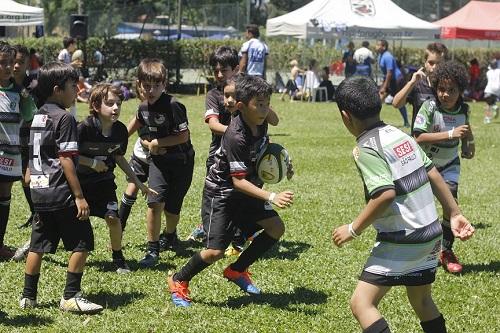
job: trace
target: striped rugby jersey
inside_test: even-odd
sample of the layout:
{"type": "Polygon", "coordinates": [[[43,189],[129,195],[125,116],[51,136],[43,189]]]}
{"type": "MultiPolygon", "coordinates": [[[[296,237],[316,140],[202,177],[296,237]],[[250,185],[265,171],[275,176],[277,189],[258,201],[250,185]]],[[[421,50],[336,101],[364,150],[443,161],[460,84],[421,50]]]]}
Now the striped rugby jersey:
{"type": "Polygon", "coordinates": [[[74,205],[74,199],[70,188],[63,171],[59,158],[60,155],[68,156],[75,156],[74,161],[76,166],[76,156],[78,155],[77,130],[77,125],[74,117],[63,108],[58,105],[51,103],[45,103],[34,117],[31,125],[29,149],[30,189],[35,211],[54,211],[69,207],[74,205]]]}
{"type": "Polygon", "coordinates": [[[15,177],[20,177],[22,173],[20,149],[21,149],[20,135],[20,129],[22,120],[29,122],[33,119],[33,115],[37,110],[34,102],[31,96],[27,95],[26,97],[22,96],[22,88],[12,82],[8,87],[0,88],[0,175],[15,177]]]}

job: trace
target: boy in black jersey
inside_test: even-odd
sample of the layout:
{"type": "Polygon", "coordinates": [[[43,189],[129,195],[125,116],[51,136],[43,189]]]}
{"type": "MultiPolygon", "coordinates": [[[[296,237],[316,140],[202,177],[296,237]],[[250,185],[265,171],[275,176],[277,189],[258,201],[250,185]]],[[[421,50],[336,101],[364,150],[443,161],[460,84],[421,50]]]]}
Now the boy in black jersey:
{"type": "Polygon", "coordinates": [[[260,290],[254,285],[249,276],[248,267],[274,245],[283,234],[285,227],[277,212],[273,210],[272,203],[281,208],[287,207],[293,203],[293,192],[285,191],[278,194],[262,190],[263,182],[258,178],[255,168],[256,155],[268,142],[266,117],[269,111],[269,105],[272,88],[262,78],[253,76],[243,76],[236,81],[236,97],[239,114],[234,117],[223,136],[221,145],[215,156],[215,164],[211,167],[205,180],[202,209],[203,228],[207,231],[206,249],[196,254],[176,273],[168,278],[168,283],[174,305],[185,307],[190,305],[188,282],[201,271],[224,256],[224,251],[231,241],[236,227],[240,228],[245,235],[251,235],[258,231],[264,229],[241,254],[236,261],[224,270],[224,277],[236,284],[244,291],[250,294],[259,294],[260,290]]]}
{"type": "Polygon", "coordinates": [[[144,194],[157,194],[141,183],[129,165],[124,157],[127,149],[128,139],[128,134],[126,126],[118,120],[120,114],[121,98],[121,90],[109,84],[99,84],[93,88],[89,100],[90,116],[78,124],[79,163],[77,169],[77,174],[81,184],[84,196],[88,201],[90,208],[90,215],[105,219],[109,229],[112,252],[112,259],[118,273],[126,273],[131,272],[122,253],[121,241],[122,237],[122,229],[118,213],[118,205],[115,191],[117,187],[114,181],[114,169],[117,164],[144,194]]]}
{"type": "Polygon", "coordinates": [[[186,108],[172,96],[165,92],[167,80],[167,71],[163,64],[157,59],[145,59],[138,65],[138,82],[144,95],[144,100],[140,105],[136,116],[128,126],[129,135],[142,127],[147,127],[148,131],[141,137],[143,145],[150,151],[151,161],[149,169],[149,186],[160,194],[156,196],[148,195],[147,228],[148,247],[145,256],[140,260],[139,264],[144,267],[152,267],[159,262],[161,218],[162,214],[165,210],[166,219],[165,238],[171,244],[175,244],[177,240],[176,227],[179,221],[183,200],[190,186],[192,178],[194,165],[194,150],[191,143],[186,108]]]}
{"type": "Polygon", "coordinates": [[[94,313],[102,311],[103,307],[84,298],[81,293],[81,281],[85,264],[89,251],[93,251],[94,239],[89,219],[89,207],[83,195],[76,173],[75,160],[78,155],[77,128],[75,120],[66,110],[73,102],[76,96],[76,84],[79,76],[70,65],[54,62],[43,66],[40,70],[37,94],[40,102],[44,103],[33,119],[30,132],[30,141],[29,164],[31,194],[36,214],[35,220],[32,226],[31,244],[26,263],[24,288],[19,306],[24,309],[36,306],[37,289],[43,253],[55,253],[60,239],[62,239],[66,250],[72,252],[69,258],[65,290],[60,302],[60,310],[81,313],[94,313]]]}

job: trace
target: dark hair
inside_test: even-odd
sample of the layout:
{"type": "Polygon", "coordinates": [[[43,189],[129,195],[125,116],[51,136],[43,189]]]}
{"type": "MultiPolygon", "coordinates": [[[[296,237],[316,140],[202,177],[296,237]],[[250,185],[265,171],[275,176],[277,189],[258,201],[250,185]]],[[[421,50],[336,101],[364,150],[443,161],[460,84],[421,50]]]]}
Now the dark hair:
{"type": "Polygon", "coordinates": [[[314,69],[317,64],[317,60],[315,59],[310,59],[309,64],[309,68],[310,70],[314,69]]]}
{"type": "Polygon", "coordinates": [[[233,71],[239,63],[238,51],[234,48],[227,46],[219,46],[210,56],[209,61],[209,65],[214,69],[218,64],[224,68],[230,66],[233,71]]]}
{"type": "Polygon", "coordinates": [[[47,99],[48,98],[53,95],[53,91],[55,86],[57,86],[63,89],[67,81],[77,82],[79,78],[78,72],[70,65],[59,62],[50,62],[40,68],[37,87],[35,89],[35,94],[40,105],[44,104],[47,99]]]}
{"type": "Polygon", "coordinates": [[[255,38],[259,38],[260,34],[258,26],[255,24],[250,24],[246,26],[246,30],[252,34],[255,38]]]}
{"type": "Polygon", "coordinates": [[[382,44],[381,45],[386,49],[384,50],[388,50],[388,44],[387,40],[382,39],[378,41],[382,44]]]}
{"type": "Polygon", "coordinates": [[[471,64],[469,65],[479,65],[479,63],[477,59],[478,58],[474,58],[472,59],[471,59],[469,63],[471,64]]]}
{"type": "Polygon", "coordinates": [[[63,40],[63,44],[64,48],[66,48],[70,45],[74,43],[75,43],[75,39],[71,37],[64,37],[63,40]]]}
{"type": "Polygon", "coordinates": [[[141,82],[151,82],[166,83],[167,77],[167,72],[166,68],[161,60],[154,58],[146,58],[141,61],[138,67],[137,79],[141,82]]]}
{"type": "Polygon", "coordinates": [[[119,97],[119,99],[123,101],[124,97],[120,86],[116,86],[110,83],[100,83],[92,87],[89,99],[88,98],[89,110],[90,114],[97,115],[94,109],[94,105],[96,108],[100,108],[103,101],[108,101],[108,93],[110,92],[115,95],[119,97]]]}
{"type": "Polygon", "coordinates": [[[2,41],[0,41],[0,53],[5,53],[11,56],[13,60],[15,57],[16,51],[9,43],[2,41]]]}
{"type": "Polygon", "coordinates": [[[247,106],[253,97],[270,97],[272,94],[272,86],[266,82],[263,78],[257,76],[245,75],[239,75],[236,82],[235,93],[235,97],[237,102],[241,102],[247,106]]]}
{"type": "Polygon", "coordinates": [[[370,78],[363,76],[353,76],[341,82],[336,91],[336,100],[339,110],[347,112],[359,120],[364,120],[379,115],[382,107],[382,103],[379,95],[379,91],[374,81],[370,78]]]}
{"type": "Polygon", "coordinates": [[[368,48],[369,44],[369,42],[367,41],[363,41],[361,45],[362,45],[362,47],[368,48]]]}
{"type": "Polygon", "coordinates": [[[430,79],[431,86],[435,92],[440,82],[444,80],[448,80],[452,81],[456,83],[461,94],[468,87],[469,77],[466,68],[461,64],[455,61],[446,61],[438,64],[432,74],[430,79]]]}
{"type": "Polygon", "coordinates": [[[322,68],[325,73],[329,75],[330,73],[330,71],[329,66],[326,66],[322,68]]]}
{"type": "Polygon", "coordinates": [[[448,60],[448,50],[446,46],[444,44],[435,42],[427,45],[425,55],[425,60],[427,60],[429,53],[439,54],[443,59],[444,60],[448,60]]]}
{"type": "Polygon", "coordinates": [[[17,54],[21,54],[25,57],[29,57],[29,53],[28,49],[24,46],[19,44],[15,45],[12,47],[15,49],[16,53],[16,57],[17,55],[17,54]]]}

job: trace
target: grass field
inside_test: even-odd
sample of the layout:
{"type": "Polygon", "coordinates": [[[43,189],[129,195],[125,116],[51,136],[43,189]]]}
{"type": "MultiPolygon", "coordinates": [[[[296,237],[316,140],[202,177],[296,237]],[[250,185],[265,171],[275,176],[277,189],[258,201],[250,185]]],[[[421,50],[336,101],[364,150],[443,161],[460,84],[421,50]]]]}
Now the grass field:
{"type": "MultiPolygon", "coordinates": [[[[258,297],[246,296],[222,277],[222,271],[234,258],[223,259],[193,279],[191,289],[194,305],[188,309],[177,309],[171,304],[165,281],[168,271],[178,269],[201,246],[183,243],[178,253],[162,252],[160,265],[153,269],[138,269],[138,262],[145,250],[145,201],[138,200],[132,212],[124,239],[124,250],[133,272],[127,275],[119,275],[111,270],[108,232],[104,220],[92,219],[97,247],[89,258],[82,285],[88,298],[106,307],[102,314],[89,317],[59,312],[58,305],[65,282],[65,268],[68,255],[62,248],[54,255],[46,256],[42,267],[38,298],[41,307],[25,313],[18,308],[18,299],[23,287],[24,263],[0,262],[0,309],[8,314],[0,319],[0,332],[302,332],[360,332],[359,328],[349,309],[349,300],[376,234],[370,229],[359,238],[340,249],[334,247],[330,239],[332,229],[353,219],[364,205],[362,185],[350,155],[355,141],[343,126],[335,103],[281,103],[274,95],[273,106],[281,118],[279,126],[269,130],[272,140],[285,146],[293,158],[296,173],[294,179],[269,187],[275,191],[290,189],[295,192],[295,204],[290,209],[279,212],[287,228],[281,242],[252,267],[253,278],[264,293],[258,297]]],[[[456,253],[465,265],[463,274],[454,277],[440,269],[433,289],[435,300],[446,319],[449,332],[500,332],[500,308],[498,298],[500,294],[499,205],[495,198],[500,188],[500,120],[483,126],[483,103],[472,104],[472,123],[476,138],[477,155],[474,159],[463,161],[459,197],[463,212],[476,226],[476,236],[466,243],[456,242],[456,253]]],[[[193,183],[185,200],[178,232],[183,240],[198,222],[206,157],[210,139],[209,130],[203,122],[204,97],[178,96],[187,107],[193,143],[197,154],[193,183]]],[[[380,308],[394,332],[420,332],[420,325],[407,300],[403,288],[394,288],[381,303],[380,308]]],[[[15,184],[5,244],[20,245],[31,235],[28,229],[18,230],[17,226],[25,221],[30,213],[19,185],[15,184]]],[[[398,125],[402,123],[399,112],[385,105],[382,115],[386,122],[398,125]]],[[[137,101],[124,103],[121,119],[125,124],[133,116],[137,101]]],[[[118,172],[119,199],[125,186],[124,176],[118,172]]],[[[79,116],[84,117],[87,109],[79,104],[79,116]]],[[[129,153],[135,139],[130,138],[129,153]]]]}

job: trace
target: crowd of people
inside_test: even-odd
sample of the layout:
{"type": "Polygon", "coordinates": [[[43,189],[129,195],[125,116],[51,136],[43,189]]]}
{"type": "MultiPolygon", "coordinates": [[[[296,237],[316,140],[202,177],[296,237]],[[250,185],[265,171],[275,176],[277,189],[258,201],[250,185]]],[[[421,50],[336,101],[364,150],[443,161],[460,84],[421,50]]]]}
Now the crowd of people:
{"type": "MultiPolygon", "coordinates": [[[[131,272],[121,246],[126,225],[139,191],[147,196],[146,232],[148,248],[138,263],[142,268],[158,266],[161,251],[178,247],[177,229],[185,196],[192,182],[195,159],[186,107],[167,91],[167,70],[159,59],[142,59],[137,68],[137,92],[141,102],[132,121],[127,126],[119,121],[123,92],[118,86],[108,83],[96,83],[79,100],[88,104],[89,116],[79,123],[68,111],[79,97],[82,59],[71,40],[66,38],[58,60],[37,67],[36,88],[28,84],[30,53],[22,47],[0,42],[0,108],[3,135],[10,141],[2,143],[0,165],[0,257],[26,259],[23,289],[19,304],[24,309],[36,307],[42,259],[45,253],[55,253],[60,239],[70,254],[60,308],[65,311],[90,314],[102,311],[103,307],[88,300],[82,293],[81,282],[88,253],[94,249],[94,237],[89,215],[105,220],[109,230],[111,259],[117,273],[125,274],[131,272]],[[31,240],[15,254],[3,244],[9,213],[12,184],[21,179],[31,212],[31,240]],[[116,165],[126,174],[128,183],[119,204],[116,194],[115,171],[116,165]],[[129,138],[135,131],[139,134],[130,159],[125,159],[129,138]],[[163,230],[161,221],[164,214],[167,222],[163,230]]],[[[447,59],[447,49],[442,44],[432,43],[427,47],[424,65],[406,84],[385,40],[379,40],[376,47],[384,80],[379,88],[370,77],[374,57],[367,42],[355,52],[353,44],[345,58],[350,62],[349,75],[334,92],[344,125],[356,139],[357,146],[353,152],[355,162],[364,183],[367,205],[352,222],[334,229],[331,239],[338,247],[356,238],[372,224],[377,232],[377,242],[369,256],[351,300],[351,309],[364,332],[389,332],[388,324],[378,310],[378,303],[393,286],[406,286],[409,300],[425,332],[446,332],[445,320],[432,300],[431,285],[435,279],[438,262],[450,273],[461,273],[462,267],[453,251],[454,238],[465,240],[473,236],[474,228],[460,212],[457,201],[460,158],[473,158],[475,153],[474,137],[469,122],[469,109],[462,96],[469,83],[466,67],[447,59]],[[382,101],[390,94],[394,96],[393,105],[401,110],[408,101],[414,106],[411,124],[402,110],[405,125],[413,128],[410,136],[380,119],[382,101]],[[439,217],[433,200],[434,194],[442,205],[443,217],[439,217]]],[[[224,45],[215,50],[209,60],[217,85],[207,93],[204,119],[211,134],[201,209],[201,223],[192,231],[192,238],[201,240],[205,246],[167,278],[171,300],[175,306],[186,307],[192,304],[189,286],[192,279],[226,254],[237,254],[236,260],[224,269],[223,276],[249,295],[262,293],[250,276],[249,267],[265,254],[285,233],[285,225],[274,207],[287,208],[293,204],[294,193],[288,190],[277,193],[266,190],[256,172],[255,162],[259,153],[269,142],[268,125],[277,126],[280,119],[270,106],[272,87],[264,78],[268,48],[259,43],[255,25],[247,28],[248,40],[239,51],[224,45]]],[[[328,67],[324,68],[320,83],[317,62],[311,60],[308,71],[301,71],[296,60],[291,62],[291,80],[284,95],[297,96],[297,78],[304,74],[302,85],[319,87],[329,79],[328,67]]],[[[332,82],[323,84],[329,95],[334,95],[332,82]]],[[[294,171],[291,162],[287,165],[287,177],[292,178],[294,171]]],[[[487,93],[496,98],[496,90],[487,93]]],[[[493,66],[490,71],[498,73],[498,68],[493,66]]]]}

